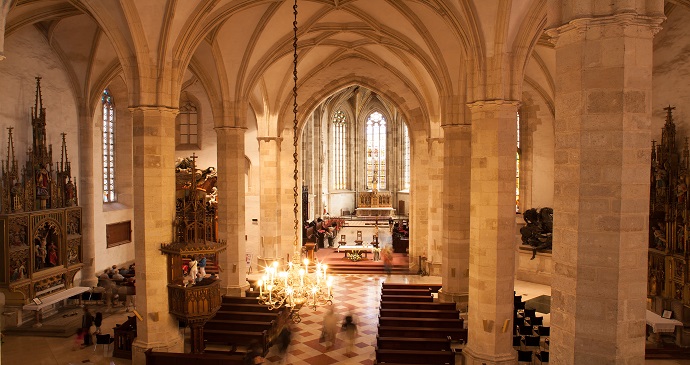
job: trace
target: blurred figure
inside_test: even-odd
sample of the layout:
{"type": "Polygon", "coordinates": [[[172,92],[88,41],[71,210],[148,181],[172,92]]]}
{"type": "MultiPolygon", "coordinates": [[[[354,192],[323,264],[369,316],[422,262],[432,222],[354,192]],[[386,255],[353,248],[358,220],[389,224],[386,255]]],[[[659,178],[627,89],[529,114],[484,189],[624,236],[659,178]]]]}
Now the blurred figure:
{"type": "Polygon", "coordinates": [[[344,334],[346,343],[346,348],[345,355],[355,355],[354,350],[354,343],[357,336],[357,325],[355,324],[353,316],[350,314],[346,316],[342,325],[342,330],[344,334]]]}
{"type": "Polygon", "coordinates": [[[333,306],[331,305],[328,309],[327,313],[324,315],[321,338],[322,338],[327,349],[330,349],[335,344],[338,322],[333,306]]]}
{"type": "Polygon", "coordinates": [[[96,328],[95,330],[95,334],[101,334],[101,327],[103,318],[101,312],[96,312],[95,318],[94,320],[94,324],[96,328]]]}
{"type": "Polygon", "coordinates": [[[257,340],[252,340],[244,359],[244,365],[250,365],[263,364],[264,362],[263,351],[260,344],[257,340]]]}
{"type": "Polygon", "coordinates": [[[292,322],[289,320],[287,320],[278,336],[277,341],[277,346],[278,352],[281,357],[280,364],[287,364],[288,350],[291,340],[292,335],[290,326],[292,322]]]}
{"type": "Polygon", "coordinates": [[[393,252],[391,247],[387,245],[381,249],[381,255],[383,260],[385,273],[386,272],[389,276],[391,274],[393,261],[393,252]]]}

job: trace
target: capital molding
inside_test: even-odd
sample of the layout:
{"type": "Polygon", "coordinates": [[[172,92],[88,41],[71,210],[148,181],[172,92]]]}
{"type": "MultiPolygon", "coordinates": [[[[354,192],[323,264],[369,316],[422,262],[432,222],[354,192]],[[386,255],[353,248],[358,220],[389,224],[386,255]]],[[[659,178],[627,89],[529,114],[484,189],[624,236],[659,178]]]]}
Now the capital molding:
{"type": "Polygon", "coordinates": [[[244,130],[248,129],[246,127],[236,126],[217,126],[219,127],[214,127],[214,130],[216,130],[216,132],[221,131],[240,130],[244,130]]]}
{"type": "Polygon", "coordinates": [[[179,109],[168,106],[164,106],[143,105],[131,106],[127,108],[133,113],[139,111],[146,113],[152,112],[165,113],[169,113],[175,116],[179,113],[179,109]]]}
{"type": "Polygon", "coordinates": [[[665,19],[664,14],[654,15],[641,15],[634,13],[619,13],[610,15],[595,17],[585,17],[574,19],[565,24],[555,28],[548,29],[544,32],[549,37],[551,42],[555,45],[562,34],[574,31],[583,34],[588,28],[615,25],[624,27],[633,26],[645,27],[650,31],[649,36],[652,37],[662,29],[661,24],[665,19]]]}
{"type": "Polygon", "coordinates": [[[467,105],[472,112],[480,111],[484,109],[489,110],[494,110],[502,108],[513,108],[517,110],[522,102],[515,100],[493,99],[495,100],[480,100],[468,103],[467,105]]]}
{"type": "Polygon", "coordinates": [[[264,136],[262,137],[256,137],[259,142],[271,142],[273,141],[278,143],[278,144],[282,143],[283,139],[283,137],[273,136],[264,136]]]}

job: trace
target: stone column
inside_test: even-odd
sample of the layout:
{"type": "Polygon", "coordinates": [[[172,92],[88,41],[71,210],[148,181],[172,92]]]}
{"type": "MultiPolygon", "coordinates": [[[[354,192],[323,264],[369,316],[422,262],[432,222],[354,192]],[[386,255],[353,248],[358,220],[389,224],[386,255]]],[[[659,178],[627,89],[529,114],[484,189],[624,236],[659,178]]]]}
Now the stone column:
{"type": "Polygon", "coordinates": [[[443,216],[444,209],[442,204],[436,204],[444,200],[444,174],[443,170],[444,158],[444,138],[429,138],[427,143],[429,151],[429,159],[430,161],[427,180],[429,181],[429,199],[427,248],[426,253],[428,264],[426,268],[430,274],[436,276],[441,274],[441,266],[443,254],[443,234],[442,230],[443,216]]]}
{"type": "Polygon", "coordinates": [[[260,211],[261,241],[261,246],[260,251],[263,257],[276,258],[281,254],[280,244],[282,231],[280,233],[281,221],[281,200],[280,193],[282,188],[280,174],[280,155],[282,138],[278,137],[258,137],[259,143],[260,163],[260,196],[261,206],[260,211]]]}
{"type": "Polygon", "coordinates": [[[175,212],[175,175],[174,171],[175,153],[175,117],[178,110],[164,107],[137,107],[133,109],[133,144],[134,156],[133,160],[134,190],[134,228],[137,294],[136,299],[136,309],[143,315],[143,320],[137,323],[137,337],[133,345],[133,365],[145,365],[144,351],[151,347],[157,351],[183,352],[183,339],[179,332],[177,320],[168,313],[168,299],[166,265],[166,256],[160,253],[161,243],[169,243],[172,239],[172,224],[175,212]]]}
{"type": "Polygon", "coordinates": [[[415,272],[419,271],[419,256],[428,254],[429,226],[429,214],[430,204],[435,203],[430,200],[431,186],[429,176],[431,169],[427,136],[422,131],[410,135],[411,151],[411,163],[412,171],[410,195],[409,223],[410,229],[409,236],[409,266],[415,272]]]}
{"type": "Polygon", "coordinates": [[[650,126],[652,98],[652,39],[660,20],[653,17],[624,14],[574,20],[550,33],[556,37],[556,94],[553,265],[551,320],[551,353],[553,364],[642,364],[645,357],[645,308],[646,296],[650,153],[650,126]]]}
{"type": "Polygon", "coordinates": [[[94,183],[94,153],[100,149],[94,147],[94,128],[93,115],[87,111],[86,106],[81,106],[79,116],[79,147],[81,151],[88,151],[79,155],[79,167],[80,179],[77,187],[79,195],[78,202],[82,209],[82,258],[84,265],[80,271],[81,279],[80,286],[96,286],[98,281],[95,270],[94,214],[95,197],[103,194],[96,194],[94,183]]]}
{"type": "Polygon", "coordinates": [[[469,105],[472,114],[470,224],[469,295],[468,323],[469,327],[467,347],[463,350],[467,365],[515,364],[516,354],[512,346],[512,332],[514,276],[515,215],[516,123],[517,102],[498,100],[476,102],[469,105]]]}
{"type": "Polygon", "coordinates": [[[0,12],[1,10],[0,17],[0,60],[4,60],[6,58],[4,52],[4,43],[6,22],[7,16],[11,7],[12,7],[15,0],[0,0],[0,12]]]}
{"type": "Polygon", "coordinates": [[[219,204],[219,238],[227,241],[227,250],[220,254],[219,260],[223,270],[220,276],[223,289],[220,291],[233,296],[240,296],[248,286],[246,279],[247,266],[245,259],[246,250],[245,233],[245,179],[244,128],[236,127],[220,127],[215,128],[217,135],[218,186],[219,204]]]}
{"type": "Polygon", "coordinates": [[[443,287],[439,294],[441,301],[458,303],[460,308],[463,312],[467,309],[469,286],[470,223],[471,147],[471,125],[459,124],[443,125],[444,135],[443,189],[443,217],[442,226],[443,242],[442,281],[443,287]]]}

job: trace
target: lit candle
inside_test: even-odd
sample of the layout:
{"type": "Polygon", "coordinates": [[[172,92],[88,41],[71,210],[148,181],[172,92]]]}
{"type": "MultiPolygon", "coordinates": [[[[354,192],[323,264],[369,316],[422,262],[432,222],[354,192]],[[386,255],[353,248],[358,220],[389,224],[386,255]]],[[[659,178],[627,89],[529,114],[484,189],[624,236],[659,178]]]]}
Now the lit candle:
{"type": "Polygon", "coordinates": [[[260,290],[260,296],[262,296],[263,286],[263,281],[261,280],[259,280],[258,283],[260,290]]]}
{"type": "Polygon", "coordinates": [[[300,269],[299,273],[300,277],[300,285],[303,286],[304,284],[303,282],[305,271],[304,269],[300,269]]]}

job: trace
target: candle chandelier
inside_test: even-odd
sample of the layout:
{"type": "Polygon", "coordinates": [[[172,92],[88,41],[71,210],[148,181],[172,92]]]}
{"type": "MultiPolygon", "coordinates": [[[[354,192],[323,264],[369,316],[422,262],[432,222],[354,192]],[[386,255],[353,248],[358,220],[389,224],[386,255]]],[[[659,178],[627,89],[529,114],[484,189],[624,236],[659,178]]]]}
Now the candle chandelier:
{"type": "Polygon", "coordinates": [[[259,303],[267,305],[271,309],[285,307],[289,309],[292,320],[296,323],[300,322],[299,311],[302,306],[306,305],[314,310],[319,306],[332,304],[332,278],[327,275],[327,265],[319,263],[311,263],[308,259],[300,260],[301,256],[299,233],[298,174],[298,122],[297,115],[298,111],[297,94],[297,65],[298,61],[297,44],[297,0],[295,0],[293,7],[294,18],[293,25],[293,77],[294,83],[293,90],[293,146],[294,150],[293,157],[294,166],[293,175],[294,184],[293,191],[294,236],[292,261],[283,267],[276,261],[266,267],[262,278],[258,283],[260,293],[258,298],[259,303]]]}

